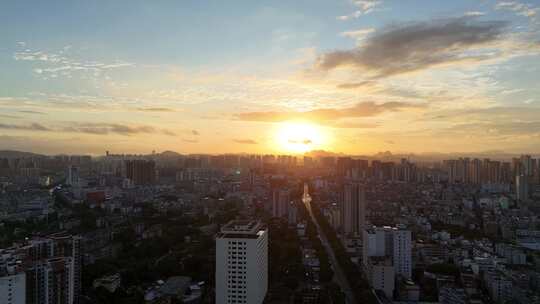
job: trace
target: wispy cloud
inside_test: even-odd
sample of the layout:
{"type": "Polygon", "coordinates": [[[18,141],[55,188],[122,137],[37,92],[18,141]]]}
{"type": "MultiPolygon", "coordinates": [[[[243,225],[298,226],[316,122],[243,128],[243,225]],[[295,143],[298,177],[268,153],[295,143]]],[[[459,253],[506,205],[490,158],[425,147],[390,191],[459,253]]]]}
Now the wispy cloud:
{"type": "Polygon", "coordinates": [[[495,9],[500,10],[505,10],[514,12],[517,15],[526,17],[531,18],[536,18],[537,14],[540,9],[540,7],[537,7],[530,4],[526,4],[518,1],[500,1],[495,5],[495,9]]]}
{"type": "Polygon", "coordinates": [[[8,119],[18,119],[22,118],[20,116],[5,114],[0,114],[0,117],[8,119]]]}
{"type": "Polygon", "coordinates": [[[378,0],[353,0],[352,3],[356,9],[352,14],[339,16],[336,18],[339,20],[343,20],[343,21],[356,18],[359,18],[360,16],[369,14],[375,11],[379,8],[382,3],[382,1],[378,0]]]}
{"type": "Polygon", "coordinates": [[[34,68],[33,67],[33,72],[37,75],[45,79],[63,77],[71,78],[76,73],[84,73],[93,77],[96,77],[109,70],[134,66],[133,63],[121,61],[105,62],[81,60],[69,56],[69,47],[54,53],[42,51],[34,51],[30,49],[26,49],[14,53],[13,58],[17,61],[29,61],[38,63],[40,65],[34,68]]]}
{"type": "Polygon", "coordinates": [[[184,139],[186,138],[182,139],[183,142],[190,143],[198,143],[199,141],[195,139],[184,139]]]}
{"type": "Polygon", "coordinates": [[[38,123],[33,123],[28,125],[10,124],[0,123],[0,129],[16,130],[29,131],[52,131],[51,129],[38,123]]]}
{"type": "Polygon", "coordinates": [[[167,130],[161,130],[151,126],[142,125],[138,126],[132,126],[120,124],[110,123],[74,123],[73,125],[62,128],[62,131],[67,132],[85,133],[92,134],[100,135],[113,134],[117,134],[125,136],[129,136],[139,134],[151,134],[162,133],[170,136],[174,136],[174,132],[167,130]]]}
{"type": "Polygon", "coordinates": [[[471,17],[480,16],[484,16],[485,14],[485,12],[477,11],[468,11],[464,13],[464,16],[471,17]]]}
{"type": "Polygon", "coordinates": [[[171,108],[157,107],[152,107],[148,108],[139,108],[136,110],[143,112],[175,112],[175,110],[171,108]]]}
{"type": "Polygon", "coordinates": [[[258,144],[258,142],[252,139],[233,139],[233,142],[240,144],[247,144],[254,145],[258,144]]]}
{"type": "Polygon", "coordinates": [[[310,139],[294,140],[296,139],[289,139],[288,142],[294,144],[300,144],[309,145],[313,143],[314,142],[310,139]]]}
{"type": "Polygon", "coordinates": [[[363,28],[365,29],[360,29],[351,31],[347,31],[340,33],[340,36],[351,38],[356,40],[358,46],[359,45],[368,37],[368,35],[372,34],[376,30],[373,28],[363,28]]]}
{"type": "Polygon", "coordinates": [[[239,113],[234,116],[235,120],[265,122],[279,122],[300,120],[304,120],[324,124],[335,127],[354,128],[367,128],[376,127],[376,124],[345,121],[340,121],[343,119],[360,118],[373,117],[388,112],[395,112],[407,109],[422,109],[426,105],[400,102],[390,102],[377,104],[373,102],[363,102],[351,107],[341,108],[324,108],[301,112],[279,111],[257,112],[249,112],[239,113]]]}
{"type": "Polygon", "coordinates": [[[339,84],[337,87],[343,89],[347,89],[366,88],[374,87],[378,84],[374,81],[362,81],[360,82],[339,84]]]}
{"type": "Polygon", "coordinates": [[[32,114],[44,115],[46,114],[45,112],[30,110],[20,110],[18,111],[19,113],[32,114]]]}
{"type": "Polygon", "coordinates": [[[52,127],[43,125],[39,123],[32,123],[27,125],[21,124],[10,124],[0,123],[0,129],[27,131],[54,132],[66,133],[81,133],[97,135],[117,134],[119,135],[128,136],[140,134],[155,134],[160,133],[171,136],[175,136],[175,133],[166,129],[158,129],[154,127],[144,125],[134,126],[112,123],[74,123],[64,123],[63,125],[52,127]]]}

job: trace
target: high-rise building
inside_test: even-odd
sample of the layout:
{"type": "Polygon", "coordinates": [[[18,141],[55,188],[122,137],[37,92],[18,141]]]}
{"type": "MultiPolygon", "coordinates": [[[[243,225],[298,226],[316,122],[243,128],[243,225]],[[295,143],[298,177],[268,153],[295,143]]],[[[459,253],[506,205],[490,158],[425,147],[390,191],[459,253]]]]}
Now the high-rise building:
{"type": "Polygon", "coordinates": [[[223,227],[216,237],[216,270],[215,274],[216,288],[216,304],[235,303],[243,303],[256,304],[263,303],[268,287],[268,229],[258,221],[231,221],[223,227]]]}
{"type": "Polygon", "coordinates": [[[338,157],[336,165],[336,173],[339,177],[343,177],[350,176],[350,172],[352,168],[353,161],[352,158],[348,157],[338,157]]]}
{"type": "Polygon", "coordinates": [[[362,238],[363,246],[363,262],[365,267],[369,257],[375,257],[392,256],[393,248],[393,233],[392,235],[393,228],[388,226],[383,227],[374,227],[363,230],[363,240],[362,238]]]}
{"type": "Polygon", "coordinates": [[[303,160],[303,164],[305,168],[313,168],[314,166],[314,162],[313,158],[308,156],[304,156],[303,160]]]}
{"type": "Polygon", "coordinates": [[[288,210],[288,224],[291,225],[296,225],[297,221],[298,211],[296,204],[293,200],[289,203],[288,210]]]}
{"type": "Polygon", "coordinates": [[[148,185],[154,183],[156,180],[156,173],[155,162],[150,160],[145,160],[138,159],[134,160],[125,160],[126,173],[126,177],[132,181],[136,185],[148,185]]]}
{"type": "Polygon", "coordinates": [[[482,180],[482,164],[481,160],[477,159],[473,159],[469,168],[469,173],[470,177],[469,179],[471,183],[476,184],[481,184],[482,180]]]}
{"type": "Polygon", "coordinates": [[[366,275],[369,282],[371,286],[374,290],[380,290],[384,292],[385,296],[389,299],[393,299],[393,294],[395,287],[395,271],[390,258],[386,257],[378,257],[374,256],[368,258],[366,265],[366,275]]]}
{"type": "Polygon", "coordinates": [[[513,181],[512,174],[511,164],[508,162],[503,162],[501,166],[501,174],[500,172],[501,181],[502,183],[509,184],[513,181]]]}
{"type": "Polygon", "coordinates": [[[341,222],[344,234],[362,235],[361,234],[365,226],[365,212],[366,206],[364,185],[354,182],[349,182],[344,185],[342,196],[341,209],[342,222],[341,222]]]}
{"type": "Polygon", "coordinates": [[[8,294],[6,301],[0,301],[0,303],[55,304],[79,304],[81,289],[81,268],[82,256],[80,244],[80,237],[62,234],[55,234],[46,237],[34,238],[6,249],[0,250],[0,300],[3,300],[3,283],[7,282],[8,294]]]}
{"type": "Polygon", "coordinates": [[[516,181],[515,185],[516,193],[516,199],[519,201],[524,201],[528,200],[529,196],[529,177],[523,174],[516,176],[516,181]]]}
{"type": "Polygon", "coordinates": [[[394,267],[396,275],[401,275],[407,279],[411,279],[412,275],[412,252],[411,231],[399,226],[392,231],[393,255],[393,259],[394,267]]]}
{"type": "Polygon", "coordinates": [[[520,163],[521,171],[520,173],[527,176],[531,176],[533,173],[533,169],[534,165],[533,164],[533,160],[530,155],[521,155],[520,159],[520,163]]]}
{"type": "Polygon", "coordinates": [[[5,304],[26,304],[26,277],[25,272],[21,270],[15,262],[11,261],[5,264],[0,259],[0,303],[5,304]]]}
{"type": "Polygon", "coordinates": [[[69,165],[66,171],[66,184],[72,186],[78,186],[79,184],[79,171],[78,167],[73,166],[69,165]]]}
{"type": "Polygon", "coordinates": [[[286,218],[288,215],[288,209],[290,202],[290,193],[288,189],[274,189],[272,195],[272,216],[275,217],[279,217],[286,218]]]}
{"type": "Polygon", "coordinates": [[[33,282],[26,286],[27,302],[29,304],[71,304],[75,303],[75,287],[74,282],[75,270],[74,259],[71,257],[53,257],[55,258],[42,259],[34,262],[26,271],[27,282],[33,282]]]}
{"type": "Polygon", "coordinates": [[[412,248],[411,231],[401,226],[396,227],[376,227],[365,229],[363,232],[363,261],[364,267],[367,267],[370,257],[390,257],[393,264],[395,274],[400,275],[407,279],[411,279],[412,273],[412,248]]]}

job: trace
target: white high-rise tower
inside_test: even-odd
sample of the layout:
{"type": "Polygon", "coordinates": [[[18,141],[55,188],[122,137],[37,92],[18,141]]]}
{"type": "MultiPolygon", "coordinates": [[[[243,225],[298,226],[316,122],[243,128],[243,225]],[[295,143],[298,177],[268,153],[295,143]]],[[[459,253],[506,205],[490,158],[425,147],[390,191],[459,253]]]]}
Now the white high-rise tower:
{"type": "Polygon", "coordinates": [[[411,279],[412,275],[412,256],[411,231],[403,227],[398,227],[392,231],[393,235],[393,259],[394,267],[396,275],[401,275],[407,279],[411,279]]]}
{"type": "Polygon", "coordinates": [[[216,285],[216,304],[241,303],[258,304],[263,302],[266,295],[268,284],[268,229],[258,221],[231,221],[221,229],[221,231],[216,237],[216,271],[215,275],[216,285]]]}

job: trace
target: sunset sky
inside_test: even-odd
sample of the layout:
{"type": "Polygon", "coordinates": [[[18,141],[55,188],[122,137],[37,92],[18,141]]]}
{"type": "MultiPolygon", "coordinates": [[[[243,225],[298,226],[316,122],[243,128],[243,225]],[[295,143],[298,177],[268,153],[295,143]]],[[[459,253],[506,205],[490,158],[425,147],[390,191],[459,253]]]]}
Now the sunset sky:
{"type": "Polygon", "coordinates": [[[497,150],[536,153],[540,152],[540,1],[496,1],[492,0],[412,1],[307,0],[303,1],[19,1],[0,2],[0,150],[13,149],[44,153],[71,153],[102,154],[106,150],[116,153],[145,153],[168,150],[184,153],[264,152],[298,153],[313,149],[358,154],[390,150],[394,152],[473,152],[497,150]]]}

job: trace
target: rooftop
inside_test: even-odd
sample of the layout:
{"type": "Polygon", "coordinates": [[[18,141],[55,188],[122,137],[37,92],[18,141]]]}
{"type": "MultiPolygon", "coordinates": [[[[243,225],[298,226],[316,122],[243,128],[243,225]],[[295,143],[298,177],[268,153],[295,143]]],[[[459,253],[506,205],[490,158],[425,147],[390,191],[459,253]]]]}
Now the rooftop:
{"type": "Polygon", "coordinates": [[[257,238],[265,228],[263,224],[258,221],[252,220],[233,220],[228,223],[221,228],[221,231],[218,237],[250,238],[250,237],[257,238]]]}

